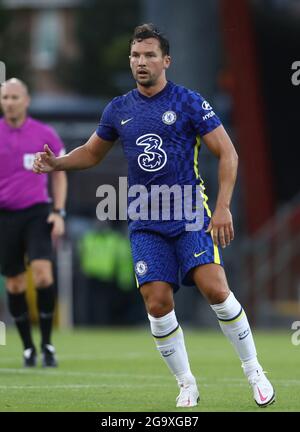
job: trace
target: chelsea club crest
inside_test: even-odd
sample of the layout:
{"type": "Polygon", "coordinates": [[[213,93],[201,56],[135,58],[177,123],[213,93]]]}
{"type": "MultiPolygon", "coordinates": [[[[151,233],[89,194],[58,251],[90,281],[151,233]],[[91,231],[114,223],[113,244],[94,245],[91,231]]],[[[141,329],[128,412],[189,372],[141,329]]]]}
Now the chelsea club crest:
{"type": "Polygon", "coordinates": [[[162,120],[165,124],[169,125],[174,124],[177,118],[176,113],[173,111],[166,111],[162,116],[162,120]]]}
{"type": "Polygon", "coordinates": [[[145,261],[138,261],[135,266],[135,270],[138,275],[141,276],[145,275],[148,270],[148,267],[145,261]]]}

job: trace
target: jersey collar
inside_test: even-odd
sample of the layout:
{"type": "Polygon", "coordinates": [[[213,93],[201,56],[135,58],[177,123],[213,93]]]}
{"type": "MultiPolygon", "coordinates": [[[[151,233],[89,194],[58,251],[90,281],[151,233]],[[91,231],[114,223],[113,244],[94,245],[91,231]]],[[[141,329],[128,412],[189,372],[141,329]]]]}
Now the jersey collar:
{"type": "Polygon", "coordinates": [[[168,93],[172,85],[171,81],[167,81],[167,83],[163,89],[161,91],[150,97],[144,95],[139,92],[137,88],[135,89],[134,90],[135,95],[140,98],[147,101],[151,101],[155,100],[168,93]]]}
{"type": "Polygon", "coordinates": [[[13,127],[8,123],[6,121],[4,117],[2,117],[3,123],[6,129],[10,131],[21,131],[25,129],[30,122],[30,120],[31,120],[29,116],[27,116],[21,126],[17,127],[13,127]]]}

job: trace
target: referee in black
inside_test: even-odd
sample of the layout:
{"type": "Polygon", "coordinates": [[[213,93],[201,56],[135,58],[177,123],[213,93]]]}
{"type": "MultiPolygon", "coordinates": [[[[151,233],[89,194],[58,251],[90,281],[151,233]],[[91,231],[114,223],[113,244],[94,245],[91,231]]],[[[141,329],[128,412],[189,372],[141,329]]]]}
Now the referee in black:
{"type": "Polygon", "coordinates": [[[53,286],[52,253],[52,242],[56,242],[58,238],[64,234],[65,203],[67,187],[66,176],[64,172],[56,172],[51,175],[51,181],[53,200],[52,205],[48,194],[47,175],[37,176],[31,171],[35,153],[42,150],[46,143],[57,156],[62,154],[64,149],[63,144],[52,128],[28,116],[27,111],[30,103],[30,99],[26,84],[16,78],[12,78],[2,84],[0,91],[0,99],[3,116],[0,120],[0,272],[4,275],[8,294],[8,304],[9,310],[15,322],[24,347],[24,366],[28,367],[37,366],[37,351],[32,339],[31,330],[25,293],[27,284],[26,279],[26,264],[30,264],[37,295],[37,301],[41,338],[42,366],[54,368],[57,364],[54,347],[51,342],[51,337],[55,297],[53,286]]]}

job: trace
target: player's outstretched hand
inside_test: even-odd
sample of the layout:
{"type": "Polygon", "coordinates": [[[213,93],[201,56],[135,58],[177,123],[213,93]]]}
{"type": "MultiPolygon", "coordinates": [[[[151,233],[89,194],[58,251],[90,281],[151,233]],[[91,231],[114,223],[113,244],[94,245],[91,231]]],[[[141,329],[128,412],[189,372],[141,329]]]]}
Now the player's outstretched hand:
{"type": "Polygon", "coordinates": [[[44,147],[44,152],[40,152],[36,153],[33,165],[33,171],[38,174],[47,173],[49,173],[55,170],[56,164],[56,157],[47,144],[45,144],[44,147]]]}

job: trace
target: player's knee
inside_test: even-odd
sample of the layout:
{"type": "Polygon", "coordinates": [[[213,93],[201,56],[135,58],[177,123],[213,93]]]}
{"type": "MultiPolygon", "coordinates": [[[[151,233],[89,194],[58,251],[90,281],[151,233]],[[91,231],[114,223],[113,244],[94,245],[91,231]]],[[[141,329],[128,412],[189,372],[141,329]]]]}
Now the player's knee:
{"type": "Polygon", "coordinates": [[[45,288],[52,284],[53,282],[53,278],[51,272],[47,271],[49,270],[40,269],[36,269],[32,272],[34,284],[37,287],[41,288],[45,288]]]}
{"type": "Polygon", "coordinates": [[[25,291],[26,289],[26,281],[24,277],[16,276],[17,277],[7,278],[6,283],[6,287],[8,292],[12,294],[19,294],[25,291]]]}
{"type": "Polygon", "coordinates": [[[230,293],[225,273],[221,267],[216,266],[212,267],[210,266],[205,268],[198,268],[194,275],[194,279],[197,286],[201,292],[203,294],[210,304],[218,304],[224,302],[230,293]]]}
{"type": "Polygon", "coordinates": [[[33,260],[31,263],[32,274],[33,278],[34,285],[38,288],[45,288],[52,284],[53,284],[53,280],[52,265],[51,261],[45,260],[33,260]]]}
{"type": "Polygon", "coordinates": [[[206,285],[205,290],[205,295],[207,298],[210,304],[218,304],[224,302],[230,293],[228,286],[223,284],[222,282],[217,282],[216,280],[216,282],[206,285]]]}
{"type": "Polygon", "coordinates": [[[150,315],[156,318],[159,318],[164,316],[173,310],[173,306],[169,304],[159,303],[161,302],[154,303],[154,302],[147,305],[147,310],[150,315]]]}
{"type": "Polygon", "coordinates": [[[38,275],[34,281],[35,282],[35,286],[41,288],[46,288],[53,284],[53,279],[50,275],[46,275],[46,274],[44,275],[38,275]]]}
{"type": "Polygon", "coordinates": [[[142,286],[140,290],[148,313],[152,316],[158,318],[163,316],[171,312],[174,308],[173,293],[172,288],[168,284],[164,283],[155,283],[148,283],[142,286]]]}
{"type": "Polygon", "coordinates": [[[156,318],[162,317],[170,312],[174,309],[174,304],[172,300],[167,297],[161,296],[151,296],[151,297],[147,299],[146,304],[147,312],[152,316],[156,318]]]}

